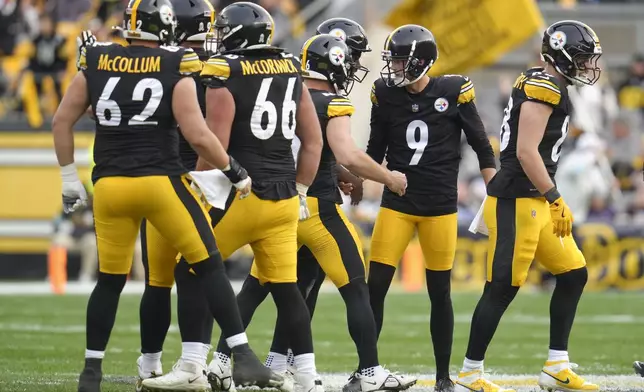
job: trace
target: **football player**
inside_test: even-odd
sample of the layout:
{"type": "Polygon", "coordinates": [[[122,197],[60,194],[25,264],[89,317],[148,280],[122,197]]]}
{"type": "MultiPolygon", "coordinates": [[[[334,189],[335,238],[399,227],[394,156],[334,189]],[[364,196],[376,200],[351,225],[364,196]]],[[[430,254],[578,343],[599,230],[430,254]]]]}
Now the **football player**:
{"type": "Polygon", "coordinates": [[[496,172],[493,152],[474,102],[475,93],[472,81],[461,75],[449,75],[429,78],[427,72],[438,58],[437,45],[431,32],[422,26],[406,25],[391,31],[384,44],[383,59],[386,63],[372,90],[371,132],[367,152],[376,162],[382,162],[386,155],[388,167],[406,173],[408,180],[407,192],[403,197],[385,189],[372,237],[369,276],[368,282],[370,298],[379,334],[382,328],[385,298],[399,262],[413,235],[417,232],[425,261],[427,290],[431,301],[431,316],[430,327],[437,369],[435,391],[449,391],[454,387],[449,377],[449,364],[453,335],[453,311],[450,294],[450,280],[457,239],[457,179],[461,154],[460,150],[461,128],[478,157],[481,172],[486,184],[496,172]]]}
{"type": "MultiPolygon", "coordinates": [[[[176,21],[171,3],[167,0],[131,0],[125,12],[123,34],[130,44],[127,48],[116,44],[100,44],[82,47],[79,62],[80,72],[75,76],[56,113],[52,126],[56,153],[61,169],[64,212],[71,212],[88,199],[74,164],[73,126],[91,104],[96,120],[96,139],[94,145],[95,166],[93,170],[94,196],[93,208],[98,245],[99,273],[97,284],[88,301],[87,313],[85,366],[79,378],[79,391],[99,391],[102,377],[102,361],[115,319],[120,295],[130,270],[136,238],[143,219],[149,220],[175,248],[182,252],[190,264],[213,315],[226,320],[220,324],[231,338],[237,360],[235,370],[240,379],[263,386],[268,384],[274,374],[261,364],[249,346],[234,298],[234,293],[225,274],[222,258],[217,248],[207,213],[188,184],[187,171],[181,163],[179,155],[176,122],[181,126],[182,133],[204,159],[221,169],[243,195],[249,195],[251,182],[246,170],[228,155],[217,138],[213,136],[200,113],[194,82],[189,76],[203,66],[193,50],[161,46],[172,42],[176,21]]],[[[150,270],[150,275],[161,273],[150,270]]]]}
{"type": "Polygon", "coordinates": [[[641,376],[644,377],[644,362],[642,361],[635,361],[633,365],[633,367],[636,373],[641,376]]]}
{"type": "MultiPolygon", "coordinates": [[[[345,303],[349,331],[356,346],[359,358],[358,370],[353,378],[361,391],[390,390],[404,390],[413,385],[416,379],[391,373],[379,365],[375,324],[369,302],[361,244],[355,229],[339,206],[342,202],[335,170],[336,161],[357,175],[386,185],[391,191],[401,195],[405,193],[406,179],[401,173],[389,171],[375,162],[365,153],[359,150],[351,137],[350,118],[355,109],[345,95],[355,81],[352,77],[356,68],[351,58],[351,52],[342,38],[334,35],[325,34],[315,36],[306,41],[301,51],[302,72],[313,99],[324,137],[324,147],[317,175],[307,194],[307,202],[311,217],[298,224],[298,244],[306,246],[310,250],[322,269],[338,288],[345,303]]],[[[278,315],[274,340],[266,364],[277,372],[287,371],[287,353],[290,337],[278,315]]],[[[242,295],[249,295],[249,288],[261,289],[255,264],[244,286],[248,287],[242,295]]],[[[245,316],[255,310],[245,308],[246,301],[238,296],[241,311],[245,316]]],[[[218,368],[211,365],[210,370],[218,368]]]]}
{"type": "Polygon", "coordinates": [[[481,298],[474,312],[465,360],[456,385],[456,391],[504,391],[501,387],[485,379],[483,375],[483,362],[485,353],[503,314],[526,279],[532,261],[536,258],[557,279],[550,306],[550,338],[548,358],[539,376],[538,383],[543,390],[588,391],[598,390],[598,386],[587,382],[572,370],[568,352],[568,341],[578,303],[587,280],[586,262],[571,234],[573,218],[569,208],[557,190],[554,180],[562,146],[567,134],[571,111],[571,103],[567,89],[569,85],[592,85],[599,79],[601,70],[598,65],[602,50],[598,37],[590,27],[582,22],[567,20],[554,23],[544,32],[541,53],[545,63],[544,68],[532,68],[524,72],[516,79],[502,122],[500,139],[501,167],[487,187],[487,197],[483,207],[483,218],[489,234],[487,261],[487,281],[481,298]]]}
{"type": "MultiPolygon", "coordinates": [[[[137,382],[137,390],[141,390],[142,380],[163,375],[161,359],[162,348],[171,320],[171,289],[174,283],[174,269],[178,252],[147,219],[142,225],[141,232],[143,263],[146,270],[146,286],[142,297],[140,309],[141,344],[141,355],[137,360],[139,378],[137,382]],[[149,271],[155,271],[164,275],[151,275],[149,271]],[[150,264],[164,268],[149,268],[150,264]]],[[[171,0],[177,21],[174,36],[174,43],[193,50],[199,57],[199,61],[206,61],[209,56],[205,53],[204,44],[214,25],[215,12],[209,0],[186,1],[182,0],[171,0]]],[[[179,132],[179,154],[183,165],[189,172],[196,169],[197,154],[183,135],[179,132]]],[[[179,292],[178,307],[188,306],[196,301],[194,295],[203,301],[198,290],[179,292]]],[[[203,117],[205,117],[205,88],[199,78],[200,69],[193,76],[197,86],[197,94],[203,117]]],[[[207,385],[207,379],[203,377],[192,382],[192,386],[207,385]]],[[[180,311],[179,316],[187,314],[180,311]]]]}
{"type": "MultiPolygon", "coordinates": [[[[223,258],[227,258],[240,247],[249,243],[255,254],[259,281],[267,286],[276,303],[280,317],[285,320],[291,337],[297,371],[295,375],[295,387],[304,391],[324,391],[316,370],[308,311],[296,284],[297,225],[300,218],[305,219],[310,215],[306,204],[306,193],[317,172],[322,146],[322,136],[308,88],[302,85],[299,61],[293,55],[271,45],[274,23],[269,13],[258,5],[247,2],[238,2],[224,8],[215,20],[215,41],[219,53],[208,60],[201,75],[207,85],[206,101],[208,125],[227,149],[236,156],[253,177],[252,193],[242,200],[231,196],[223,217],[213,208],[216,222],[215,231],[223,258]],[[297,133],[302,144],[296,170],[291,152],[291,141],[297,133]]],[[[187,389],[190,380],[199,374],[186,375],[174,371],[164,376],[143,381],[144,388],[159,390],[173,389],[180,378],[187,389]]],[[[193,317],[193,322],[180,324],[180,329],[193,328],[192,336],[204,335],[202,311],[185,317],[193,317]]],[[[212,167],[200,160],[197,166],[200,170],[212,167]]],[[[177,268],[190,266],[182,261],[177,268]]],[[[179,286],[179,269],[176,280],[179,286]]]]}

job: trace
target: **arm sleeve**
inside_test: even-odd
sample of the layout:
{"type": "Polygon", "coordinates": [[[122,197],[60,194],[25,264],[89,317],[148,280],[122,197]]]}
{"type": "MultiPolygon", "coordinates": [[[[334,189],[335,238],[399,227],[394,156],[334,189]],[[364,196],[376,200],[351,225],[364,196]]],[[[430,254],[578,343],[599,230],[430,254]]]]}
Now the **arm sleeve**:
{"type": "Polygon", "coordinates": [[[557,84],[553,82],[550,78],[544,76],[543,78],[537,77],[531,77],[526,80],[523,87],[523,90],[527,99],[532,101],[536,101],[553,107],[557,107],[561,100],[561,91],[557,84]]]}
{"type": "Polygon", "coordinates": [[[379,104],[376,93],[376,87],[374,82],[371,92],[371,100],[372,104],[370,125],[371,129],[367,149],[367,154],[375,161],[379,163],[383,162],[387,148],[387,124],[379,104]]]}
{"type": "Polygon", "coordinates": [[[329,103],[327,107],[327,117],[329,118],[345,116],[351,116],[355,111],[354,107],[349,99],[341,97],[334,97],[329,103]]]}
{"type": "Polygon", "coordinates": [[[477,109],[473,100],[469,102],[459,105],[459,115],[463,130],[466,136],[467,141],[477,155],[480,169],[492,168],[496,168],[494,153],[492,147],[485,131],[484,126],[480,117],[477,109]]]}
{"type": "Polygon", "coordinates": [[[201,72],[203,65],[198,56],[192,49],[186,49],[180,63],[179,69],[179,73],[183,76],[191,76],[194,74],[201,72]]]}

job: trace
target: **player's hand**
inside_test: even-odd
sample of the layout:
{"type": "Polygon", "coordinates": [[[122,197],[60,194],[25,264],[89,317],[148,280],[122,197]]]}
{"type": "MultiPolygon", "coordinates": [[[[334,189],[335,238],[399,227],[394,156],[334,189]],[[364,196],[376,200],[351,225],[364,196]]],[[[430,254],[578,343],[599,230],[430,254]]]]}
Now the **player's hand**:
{"type": "Polygon", "coordinates": [[[240,199],[243,199],[249,196],[251,192],[252,188],[252,182],[251,177],[247,177],[247,178],[239,182],[234,184],[235,188],[240,191],[240,199]]]}
{"type": "Polygon", "coordinates": [[[353,190],[351,194],[351,205],[358,205],[361,201],[363,197],[363,184],[364,180],[360,177],[356,177],[356,181],[352,182],[353,188],[353,190]]]}
{"type": "Polygon", "coordinates": [[[406,175],[400,172],[396,171],[391,171],[390,174],[388,183],[386,185],[391,191],[401,196],[405,194],[407,186],[407,180],[406,175]]]}
{"type": "Polygon", "coordinates": [[[63,209],[64,213],[70,213],[87,204],[88,196],[85,188],[79,178],[74,164],[70,164],[65,166],[61,167],[62,189],[63,209]]]}
{"type": "Polygon", "coordinates": [[[93,46],[97,40],[93,33],[89,30],[84,30],[80,34],[76,39],[77,47],[77,60],[76,64],[78,69],[80,69],[80,62],[81,54],[85,51],[87,47],[93,46]]]}
{"type": "Polygon", "coordinates": [[[571,235],[572,229],[572,224],[574,220],[570,209],[565,202],[562,197],[558,197],[554,202],[550,203],[550,209],[551,217],[553,225],[553,233],[559,237],[563,237],[571,235]]]}
{"type": "Polygon", "coordinates": [[[354,189],[352,184],[351,183],[339,182],[339,187],[342,192],[343,193],[348,196],[350,196],[352,193],[353,189],[354,189]]]}
{"type": "Polygon", "coordinates": [[[307,199],[308,186],[296,182],[297,193],[298,191],[299,205],[299,220],[301,221],[310,218],[310,212],[308,208],[307,199]]]}

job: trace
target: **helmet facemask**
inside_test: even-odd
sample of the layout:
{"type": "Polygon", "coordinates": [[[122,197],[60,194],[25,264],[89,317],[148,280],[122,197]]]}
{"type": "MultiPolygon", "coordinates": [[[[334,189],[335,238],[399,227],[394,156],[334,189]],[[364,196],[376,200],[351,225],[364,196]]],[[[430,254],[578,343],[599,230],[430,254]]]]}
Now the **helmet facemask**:
{"type": "Polygon", "coordinates": [[[348,77],[355,82],[362,83],[370,71],[367,67],[361,65],[360,60],[362,53],[361,51],[355,50],[350,49],[351,54],[349,64],[350,64],[350,68],[348,73],[348,77]]]}
{"type": "Polygon", "coordinates": [[[433,64],[433,60],[428,63],[421,59],[415,57],[414,54],[416,46],[416,41],[414,41],[411,46],[410,54],[406,56],[402,55],[392,55],[391,50],[382,50],[382,58],[386,63],[381,72],[381,77],[385,82],[388,87],[403,87],[414,83],[427,73],[430,68],[433,64]]]}

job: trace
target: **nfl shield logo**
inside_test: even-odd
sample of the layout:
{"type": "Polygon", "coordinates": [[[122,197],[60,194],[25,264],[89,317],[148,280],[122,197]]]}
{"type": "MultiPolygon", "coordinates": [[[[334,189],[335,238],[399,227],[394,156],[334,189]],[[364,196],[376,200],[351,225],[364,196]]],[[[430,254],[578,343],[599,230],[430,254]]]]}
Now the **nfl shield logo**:
{"type": "Polygon", "coordinates": [[[419,110],[419,106],[416,104],[412,104],[412,111],[414,112],[418,112],[419,110]]]}

